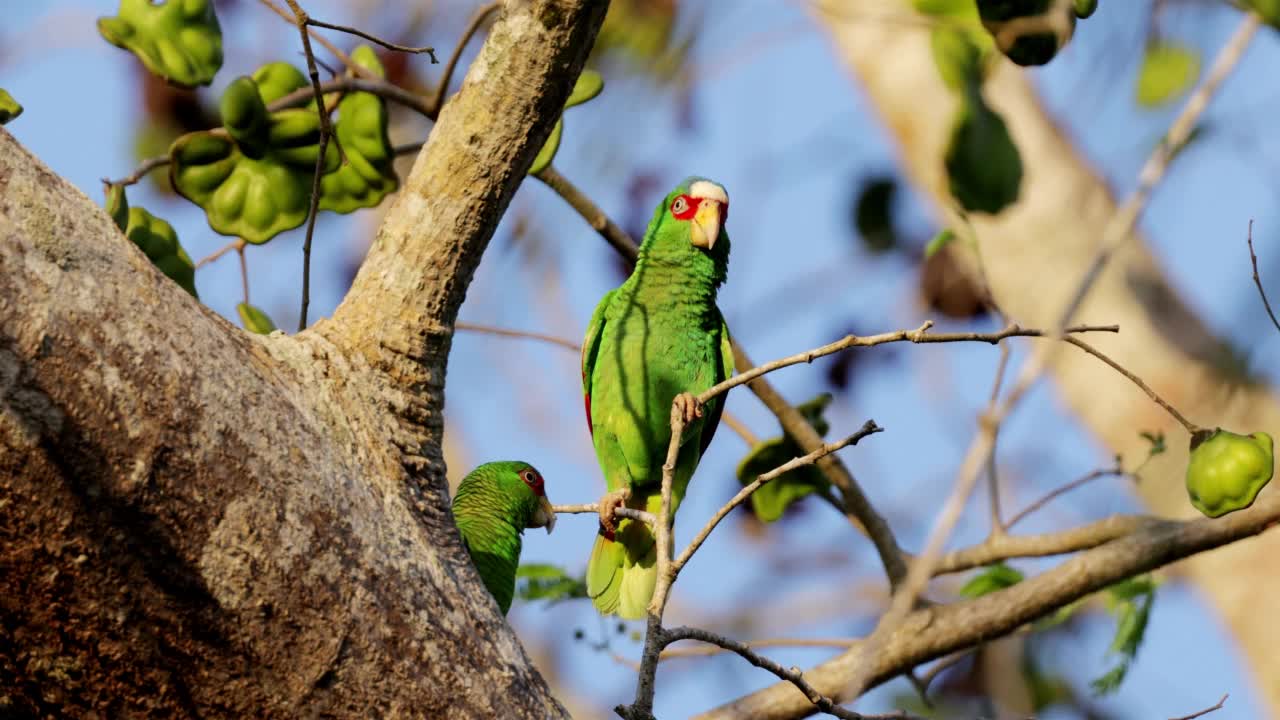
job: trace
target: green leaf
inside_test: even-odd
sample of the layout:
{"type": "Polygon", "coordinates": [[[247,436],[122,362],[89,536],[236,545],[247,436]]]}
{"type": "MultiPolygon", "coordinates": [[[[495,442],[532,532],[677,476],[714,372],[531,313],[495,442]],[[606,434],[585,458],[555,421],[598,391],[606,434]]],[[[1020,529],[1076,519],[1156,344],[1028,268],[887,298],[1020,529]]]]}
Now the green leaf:
{"type": "Polygon", "coordinates": [[[570,599],[587,597],[585,579],[570,575],[560,567],[548,564],[526,564],[518,566],[517,573],[516,597],[525,601],[546,600],[551,603],[570,599]]]}
{"type": "Polygon", "coordinates": [[[557,120],[547,140],[537,154],[528,172],[531,175],[537,174],[550,165],[559,147],[563,130],[563,118],[557,120]]]}
{"type": "Polygon", "coordinates": [[[124,185],[111,185],[107,188],[105,209],[122,232],[127,232],[129,217],[129,208],[124,185]]]}
{"type": "Polygon", "coordinates": [[[4,125],[20,116],[23,111],[23,107],[13,98],[11,94],[2,88],[0,88],[0,125],[4,125]]]}
{"type": "Polygon", "coordinates": [[[1149,621],[1151,606],[1154,600],[1157,584],[1150,575],[1143,575],[1116,583],[1107,589],[1107,602],[1109,611],[1117,618],[1116,631],[1107,654],[1119,656],[1119,661],[1116,666],[1091,682],[1091,688],[1095,694],[1102,695],[1115,691],[1121,685],[1144,638],[1149,621]]]}
{"type": "MultiPolygon", "coordinates": [[[[758,488],[750,497],[753,512],[760,521],[770,523],[780,519],[790,505],[816,491],[827,488],[829,484],[824,474],[814,465],[806,465],[784,473],[758,488]]],[[[785,435],[767,439],[754,446],[738,465],[736,475],[741,485],[745,486],[755,481],[758,476],[804,454],[794,440],[785,435]]],[[[830,430],[829,425],[822,414],[834,397],[829,393],[823,393],[800,405],[796,408],[822,437],[830,430]]]]}
{"type": "MultiPolygon", "coordinates": [[[[399,186],[394,167],[394,151],[388,136],[389,116],[384,98],[369,92],[352,92],[345,94],[338,105],[334,133],[347,162],[322,177],[319,208],[345,214],[360,208],[374,207],[399,186]]],[[[373,51],[368,45],[361,45],[350,54],[354,62],[382,79],[386,72],[373,51]]]]}
{"type": "Polygon", "coordinates": [[[866,248],[873,252],[884,252],[892,249],[897,245],[898,239],[892,216],[892,203],[897,190],[897,184],[894,179],[887,177],[879,177],[870,179],[863,183],[855,205],[855,227],[866,248]]]}
{"type": "Polygon", "coordinates": [[[948,245],[956,238],[956,234],[947,227],[940,231],[929,241],[924,250],[924,257],[928,259],[948,245]]]}
{"type": "Polygon", "coordinates": [[[1136,100],[1141,107],[1152,108],[1172,102],[1192,88],[1200,73],[1200,59],[1197,52],[1188,47],[1168,42],[1156,42],[1147,47],[1137,79],[1136,100]]]}
{"type": "MultiPolygon", "coordinates": [[[[262,67],[251,77],[239,77],[228,86],[220,101],[220,111],[227,131],[201,131],[180,136],[170,147],[170,179],[176,191],[205,210],[210,226],[221,234],[240,237],[253,244],[263,244],[281,232],[300,226],[307,218],[318,147],[320,120],[313,106],[266,113],[266,104],[308,84],[300,72],[280,62],[262,67]]],[[[333,172],[341,164],[336,146],[331,142],[326,149],[326,172],[333,172]]]]}
{"type": "MultiPolygon", "coordinates": [[[[603,77],[594,70],[584,69],[579,76],[571,93],[564,107],[567,108],[584,103],[598,95],[603,89],[603,77]]],[[[563,116],[556,121],[548,138],[540,149],[528,171],[529,176],[536,174],[550,165],[557,152],[561,142],[563,131],[563,116]]]]}
{"type": "Polygon", "coordinates": [[[253,333],[267,335],[278,328],[267,314],[255,306],[242,302],[237,304],[237,312],[245,329],[253,333]]]}
{"type": "Polygon", "coordinates": [[[950,192],[966,211],[995,214],[1017,201],[1023,172],[1020,155],[1001,116],[988,107],[978,92],[966,93],[965,100],[958,109],[945,159],[950,192]]]}
{"type": "MultiPolygon", "coordinates": [[[[124,233],[132,242],[140,248],[152,263],[166,275],[194,297],[198,297],[194,282],[194,264],[180,244],[175,232],[169,223],[152,215],[144,209],[137,207],[128,208],[121,193],[120,202],[128,219],[124,233]]],[[[118,213],[121,207],[116,207],[118,213]]]]}
{"type": "Polygon", "coordinates": [[[603,76],[597,71],[590,69],[583,69],[577,79],[569,97],[564,104],[565,109],[587,102],[600,94],[604,86],[603,76]]]}
{"type": "Polygon", "coordinates": [[[970,598],[975,598],[1015,585],[1024,579],[1023,573],[1002,563],[997,563],[987,567],[984,571],[970,579],[960,590],[960,595],[970,598]]]}
{"type": "Polygon", "coordinates": [[[150,72],[175,84],[187,87],[209,84],[223,62],[221,33],[212,0],[121,0],[117,17],[102,17],[97,21],[99,32],[107,41],[136,55],[150,72]]]}

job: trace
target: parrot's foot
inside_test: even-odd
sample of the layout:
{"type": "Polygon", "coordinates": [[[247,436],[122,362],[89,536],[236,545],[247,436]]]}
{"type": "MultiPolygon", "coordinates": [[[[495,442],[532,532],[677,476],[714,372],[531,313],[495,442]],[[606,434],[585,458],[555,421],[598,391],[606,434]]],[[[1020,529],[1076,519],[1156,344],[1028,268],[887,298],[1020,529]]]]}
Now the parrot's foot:
{"type": "Polygon", "coordinates": [[[683,415],[683,420],[686,425],[690,424],[694,419],[702,417],[703,413],[702,406],[692,394],[687,392],[682,392],[674,398],[674,403],[676,407],[683,415]]]}
{"type": "Polygon", "coordinates": [[[615,511],[629,501],[631,494],[631,489],[624,488],[610,492],[603,496],[598,504],[599,521],[606,537],[612,541],[616,527],[615,511]]]}

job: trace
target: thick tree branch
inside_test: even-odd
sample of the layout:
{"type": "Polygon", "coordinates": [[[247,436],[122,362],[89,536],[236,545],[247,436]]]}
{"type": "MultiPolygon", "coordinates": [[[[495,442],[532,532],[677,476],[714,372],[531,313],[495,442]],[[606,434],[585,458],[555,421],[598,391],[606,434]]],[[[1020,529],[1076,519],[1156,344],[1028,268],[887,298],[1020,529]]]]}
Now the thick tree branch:
{"type": "Polygon", "coordinates": [[[451,345],[454,322],[466,288],[500,218],[555,121],[588,52],[604,10],[602,3],[545,0],[532,3],[510,3],[494,26],[458,93],[440,112],[437,123],[383,223],[347,297],[320,332],[363,356],[401,394],[396,406],[406,432],[393,440],[404,452],[406,465],[418,476],[431,467],[439,477],[443,367],[451,345]]]}
{"type": "Polygon", "coordinates": [[[448,508],[439,443],[445,361],[457,308],[495,223],[559,112],[606,8],[588,0],[510,2],[455,101],[450,103],[390,213],[351,294],[336,316],[297,336],[253,337],[231,326],[163,277],[100,208],[38,163],[0,128],[0,507],[0,623],[21,640],[0,643],[0,683],[19,712],[35,715],[292,716],[562,717],[565,713],[531,665],[461,548],[448,508]],[[76,662],[73,674],[56,670],[66,658],[76,662]]]}

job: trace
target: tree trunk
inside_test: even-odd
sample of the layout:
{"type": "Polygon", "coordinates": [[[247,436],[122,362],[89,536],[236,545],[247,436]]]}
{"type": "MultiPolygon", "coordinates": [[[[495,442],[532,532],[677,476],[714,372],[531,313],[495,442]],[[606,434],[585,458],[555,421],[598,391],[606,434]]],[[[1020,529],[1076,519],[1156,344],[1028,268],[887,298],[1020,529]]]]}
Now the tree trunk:
{"type": "Polygon", "coordinates": [[[31,156],[0,129],[0,624],[0,715],[32,716],[545,718],[565,716],[480,582],[460,544],[451,518],[440,444],[445,365],[457,309],[495,226],[549,131],[584,61],[607,5],[588,0],[511,0],[455,97],[448,103],[381,228],[368,260],[336,316],[297,336],[253,337],[231,326],[160,275],[94,203],[31,156]]]}
{"type": "MultiPolygon", "coordinates": [[[[1117,204],[1102,179],[1086,163],[1045,112],[1023,70],[1003,60],[982,88],[987,99],[1003,116],[1022,155],[1025,172],[1019,202],[997,216],[971,215],[994,296],[1001,308],[1025,326],[1051,326],[1093,256],[1117,204]]],[[[1268,386],[1231,386],[1213,364],[1221,361],[1223,345],[1176,294],[1142,236],[1136,232],[1103,273],[1077,317],[1080,322],[1120,324],[1120,334],[1088,340],[1146,381],[1193,421],[1243,432],[1280,430],[1280,401],[1268,386]]],[[[899,144],[901,167],[914,184],[933,200],[942,223],[955,224],[943,163],[955,99],[941,81],[931,55],[928,22],[915,22],[909,1],[868,16],[861,0],[830,0],[816,14],[871,103],[899,144]]],[[[1187,458],[1187,434],[1124,378],[1087,355],[1065,348],[1051,373],[1062,398],[1103,444],[1130,459],[1144,457],[1147,448],[1138,431],[1162,429],[1168,433],[1170,451],[1148,463],[1136,490],[1155,513],[1171,516],[1194,515],[1181,482],[1187,458]]],[[[1280,575],[1271,570],[1280,551],[1280,535],[1273,533],[1196,556],[1181,566],[1222,615],[1244,653],[1261,696],[1273,717],[1280,715],[1280,621],[1258,610],[1258,598],[1280,597],[1280,575]]],[[[734,707],[763,707],[763,701],[793,692],[782,684],[734,707]]]]}

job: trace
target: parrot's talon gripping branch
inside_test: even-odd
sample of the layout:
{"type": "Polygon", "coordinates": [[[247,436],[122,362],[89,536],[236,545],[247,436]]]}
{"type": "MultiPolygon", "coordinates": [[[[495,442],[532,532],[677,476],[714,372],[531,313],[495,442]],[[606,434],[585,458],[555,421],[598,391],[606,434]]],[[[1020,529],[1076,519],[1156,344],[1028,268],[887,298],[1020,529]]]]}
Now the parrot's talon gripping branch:
{"type": "MultiPolygon", "coordinates": [[[[617,506],[613,511],[614,518],[625,518],[642,522],[651,527],[655,526],[657,519],[654,514],[643,510],[621,506],[617,506]]],[[[552,505],[552,511],[557,514],[595,514],[600,512],[599,503],[552,505]]]]}
{"type": "Polygon", "coordinates": [[[686,426],[692,423],[694,420],[703,416],[703,407],[701,402],[693,394],[686,392],[678,394],[675,398],[673,402],[675,410],[681,413],[683,421],[686,426]]]}
{"type": "Polygon", "coordinates": [[[616,517],[622,517],[619,511],[627,502],[631,496],[630,488],[625,486],[619,489],[605,494],[598,503],[597,509],[600,525],[606,537],[612,540],[616,529],[616,517]]]}

